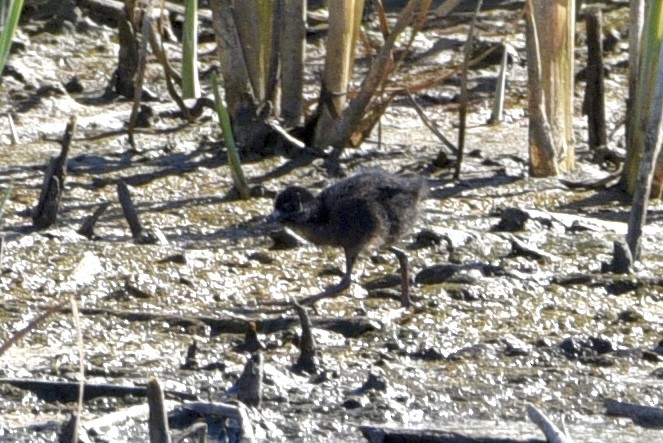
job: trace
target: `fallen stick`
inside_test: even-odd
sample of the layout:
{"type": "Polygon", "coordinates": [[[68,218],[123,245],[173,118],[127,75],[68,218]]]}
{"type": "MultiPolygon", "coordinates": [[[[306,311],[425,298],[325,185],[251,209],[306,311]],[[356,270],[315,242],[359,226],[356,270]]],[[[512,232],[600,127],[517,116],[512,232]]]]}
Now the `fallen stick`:
{"type": "Polygon", "coordinates": [[[512,257],[521,256],[538,261],[542,261],[548,263],[557,260],[556,256],[534,247],[527,244],[514,235],[509,235],[508,238],[511,244],[512,249],[509,256],[512,257]]]}
{"type": "MultiPolygon", "coordinates": [[[[118,425],[131,419],[145,419],[149,413],[149,408],[147,404],[141,404],[107,414],[95,419],[87,421],[81,424],[81,432],[80,441],[86,442],[99,441],[101,436],[103,436],[107,430],[112,429],[116,430],[118,425]],[[90,436],[96,436],[91,439],[90,436]]],[[[179,403],[167,400],[165,405],[170,409],[179,403]]]]}
{"type": "Polygon", "coordinates": [[[523,440],[519,440],[507,438],[477,437],[462,434],[458,433],[432,429],[401,429],[368,425],[359,426],[359,430],[369,443],[384,443],[388,442],[411,443],[427,442],[428,443],[546,443],[545,441],[531,439],[523,440]]]}
{"type": "Polygon", "coordinates": [[[32,320],[24,327],[15,333],[0,345],[0,356],[4,354],[8,349],[53,314],[61,311],[70,300],[62,300],[58,304],[40,309],[44,311],[32,320]]]}
{"type": "Polygon", "coordinates": [[[634,404],[607,399],[604,403],[607,415],[624,417],[628,417],[636,424],[646,428],[663,429],[663,409],[659,408],[634,404]]]}
{"type": "Polygon", "coordinates": [[[407,90],[405,92],[410,101],[421,120],[428,129],[449,149],[451,154],[458,155],[458,149],[441,131],[437,126],[437,124],[430,120],[421,107],[416,101],[412,94],[407,90]]]}
{"type": "Polygon", "coordinates": [[[255,441],[255,436],[252,424],[248,417],[246,407],[240,403],[236,405],[214,402],[185,402],[180,407],[181,409],[193,411],[203,416],[219,416],[231,418],[237,420],[242,430],[242,442],[249,443],[255,441]]]}
{"type": "MultiPolygon", "coordinates": [[[[246,334],[252,327],[250,323],[254,321],[256,330],[260,333],[272,333],[288,329],[298,324],[300,320],[296,317],[280,317],[259,319],[241,318],[229,316],[223,318],[204,316],[191,317],[153,312],[111,310],[102,308],[81,308],[78,309],[82,315],[96,315],[113,316],[132,321],[147,321],[158,320],[174,325],[185,327],[208,325],[211,329],[210,336],[214,336],[225,333],[240,334],[246,334]]],[[[346,318],[320,318],[312,320],[314,327],[327,330],[341,334],[346,338],[356,338],[368,332],[376,331],[382,328],[382,324],[374,320],[348,317],[346,318]]],[[[11,304],[0,304],[5,309],[12,310],[11,304]]],[[[66,313],[70,312],[69,308],[62,307],[59,312],[66,313]]]]}
{"type": "MultiPolygon", "coordinates": [[[[8,378],[0,378],[0,384],[8,384],[18,388],[31,391],[38,397],[48,402],[59,401],[64,403],[78,401],[79,396],[80,382],[58,381],[53,381],[30,379],[8,378]]],[[[148,389],[144,386],[124,386],[101,383],[85,383],[84,388],[84,401],[88,401],[98,397],[119,397],[128,395],[145,397],[148,389]]],[[[196,396],[190,393],[177,391],[167,390],[167,395],[187,400],[197,400],[196,396]]]]}

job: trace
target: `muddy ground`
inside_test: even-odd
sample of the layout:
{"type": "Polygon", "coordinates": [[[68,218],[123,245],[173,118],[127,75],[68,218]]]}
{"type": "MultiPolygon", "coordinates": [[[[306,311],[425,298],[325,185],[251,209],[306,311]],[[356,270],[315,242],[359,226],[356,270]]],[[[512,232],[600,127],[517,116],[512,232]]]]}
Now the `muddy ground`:
{"type": "MultiPolygon", "coordinates": [[[[103,95],[118,58],[116,28],[92,19],[86,10],[70,24],[34,18],[22,24],[0,93],[0,186],[10,192],[3,216],[4,250],[0,265],[0,341],[4,341],[56,303],[73,298],[79,306],[87,382],[140,387],[156,376],[166,389],[213,401],[234,401],[228,390],[238,378],[249,354],[240,347],[244,334],[224,332],[219,324],[254,320],[264,346],[264,393],[261,407],[248,410],[259,441],[363,441],[358,425],[381,424],[404,428],[440,428],[474,435],[543,439],[525,415],[528,402],[565,424],[576,441],[660,442],[661,434],[605,414],[604,400],[613,399],[648,405],[661,405],[661,336],[663,332],[661,205],[653,204],[645,233],[643,259],[630,277],[601,273],[601,263],[611,261],[614,240],[624,238],[629,202],[617,189],[592,190],[569,188],[556,179],[527,178],[526,66],[519,60],[511,66],[504,123],[487,125],[498,66],[490,63],[471,70],[466,161],[459,181],[452,180],[453,166],[440,160],[441,143],[425,128],[407,98],[398,99],[382,119],[381,139],[376,131],[360,149],[347,149],[340,162],[346,173],[371,167],[426,176],[432,189],[414,233],[404,241],[413,268],[415,309],[399,309],[397,267],[391,255],[377,251],[360,257],[348,295],[320,303],[312,316],[322,361],[317,375],[297,374],[290,370],[298,355],[298,324],[273,320],[295,316],[276,312],[275,303],[316,293],[336,281],[344,266],[342,252],[301,242],[295,247],[279,250],[262,220],[271,210],[273,193],[294,182],[317,190],[334,181],[318,158],[244,157],[245,175],[267,190],[264,196],[241,202],[229,197],[232,183],[216,119],[209,110],[190,126],[173,116],[176,106],[168,99],[160,66],[151,58],[147,69],[148,83],[161,99],[149,104],[156,113],[152,128],[139,132],[135,151],[123,131],[132,104],[103,95]],[[58,141],[71,114],[78,116],[78,128],[69,159],[65,194],[56,226],[37,232],[30,228],[48,158],[60,152],[58,141]],[[163,232],[168,244],[144,245],[134,243],[115,194],[118,180],[126,181],[144,224],[163,232]],[[529,210],[523,228],[509,233],[495,228],[506,208],[529,210]],[[111,205],[96,224],[94,239],[76,233],[85,218],[106,201],[111,205]],[[20,143],[11,145],[5,113],[11,112],[20,143]],[[526,254],[514,249],[514,236],[541,254],[526,254]],[[194,366],[182,366],[193,342],[198,347],[194,366]],[[82,89],[64,89],[75,76],[82,89]]],[[[77,333],[69,309],[50,316],[0,357],[0,441],[53,441],[76,403],[15,386],[15,380],[70,381],[79,379],[77,333]]],[[[418,39],[403,82],[434,71],[443,74],[460,62],[470,13],[460,12],[445,20],[435,20],[418,39]]],[[[608,3],[604,21],[623,37],[606,56],[610,71],[607,83],[611,146],[623,147],[627,11],[624,3],[608,3]]],[[[478,23],[480,41],[508,41],[525,58],[521,2],[493,2],[478,23]]],[[[416,101],[450,139],[456,140],[459,81],[456,75],[416,95],[416,101]]],[[[577,87],[576,135],[579,170],[569,181],[603,176],[609,172],[592,162],[586,147],[586,123],[579,111],[584,82],[577,87]]],[[[142,395],[103,396],[84,402],[83,423],[146,402],[142,395]]],[[[146,441],[147,433],[143,417],[107,426],[89,441],[146,441]]],[[[323,62],[324,39],[318,33],[308,38],[307,91],[313,98],[323,62]]],[[[201,43],[202,68],[214,66],[214,43],[201,43]]],[[[578,25],[578,71],[584,58],[582,23],[578,25]]],[[[180,55],[179,45],[166,45],[176,65],[180,55]]]]}

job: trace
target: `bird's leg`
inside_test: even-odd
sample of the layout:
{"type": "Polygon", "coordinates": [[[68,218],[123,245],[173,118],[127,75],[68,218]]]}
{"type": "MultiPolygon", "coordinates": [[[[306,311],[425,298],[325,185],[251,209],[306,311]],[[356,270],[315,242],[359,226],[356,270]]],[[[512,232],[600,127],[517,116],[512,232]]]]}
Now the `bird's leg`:
{"type": "Polygon", "coordinates": [[[349,287],[351,283],[352,269],[355,261],[358,254],[355,252],[346,251],[346,271],[340,282],[336,285],[328,288],[318,294],[306,297],[299,301],[299,305],[310,305],[322,299],[336,296],[349,287]]]}
{"type": "Polygon", "coordinates": [[[411,303],[409,288],[409,272],[408,259],[406,253],[402,250],[392,246],[387,249],[390,251],[396,256],[399,262],[400,267],[401,279],[401,303],[402,307],[409,307],[411,303]]]}

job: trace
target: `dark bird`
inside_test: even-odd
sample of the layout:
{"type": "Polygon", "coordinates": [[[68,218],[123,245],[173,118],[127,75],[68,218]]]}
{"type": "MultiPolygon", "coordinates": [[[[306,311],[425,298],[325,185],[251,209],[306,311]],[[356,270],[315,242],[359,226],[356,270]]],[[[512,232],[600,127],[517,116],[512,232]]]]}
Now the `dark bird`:
{"type": "Polygon", "coordinates": [[[305,298],[300,304],[311,304],[321,299],[334,296],[350,286],[353,266],[360,252],[369,247],[384,247],[394,253],[399,261],[401,274],[401,304],[405,307],[410,305],[408,262],[405,252],[392,245],[411,230],[415,222],[420,201],[426,196],[427,188],[422,177],[414,176],[400,176],[377,170],[370,170],[344,179],[326,188],[316,197],[306,189],[298,186],[289,187],[276,196],[275,209],[268,219],[269,222],[278,222],[292,229],[314,244],[341,247],[345,250],[346,270],[340,283],[318,294],[305,298]]]}

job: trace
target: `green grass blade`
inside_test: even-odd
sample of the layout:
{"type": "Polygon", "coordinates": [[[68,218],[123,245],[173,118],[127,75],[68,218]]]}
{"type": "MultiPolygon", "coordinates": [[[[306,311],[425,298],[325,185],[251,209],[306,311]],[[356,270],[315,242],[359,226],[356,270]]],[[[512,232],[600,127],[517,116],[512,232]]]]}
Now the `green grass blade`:
{"type": "Polygon", "coordinates": [[[248,199],[250,196],[250,192],[242,170],[238,152],[232,131],[230,119],[228,111],[221,98],[216,73],[212,71],[212,87],[215,99],[215,107],[219,120],[219,124],[222,131],[225,144],[227,148],[233,181],[242,199],[248,199]]]}
{"type": "Polygon", "coordinates": [[[0,75],[3,70],[8,57],[12,41],[12,37],[18,25],[19,20],[23,7],[24,0],[11,0],[11,2],[5,26],[0,35],[0,75]]]}

